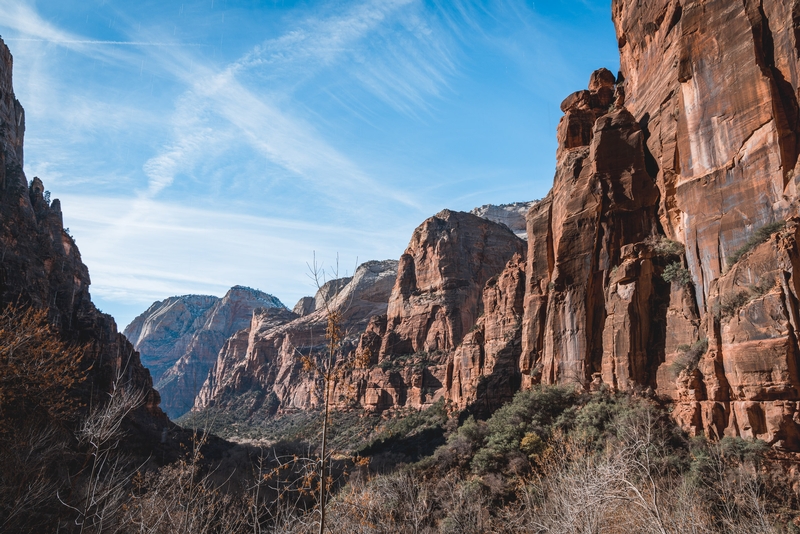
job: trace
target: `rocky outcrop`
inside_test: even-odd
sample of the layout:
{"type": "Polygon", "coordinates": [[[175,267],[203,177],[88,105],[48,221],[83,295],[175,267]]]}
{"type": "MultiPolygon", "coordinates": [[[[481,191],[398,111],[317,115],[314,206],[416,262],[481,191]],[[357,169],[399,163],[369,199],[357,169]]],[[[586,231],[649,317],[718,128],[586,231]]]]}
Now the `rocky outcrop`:
{"type": "Polygon", "coordinates": [[[384,314],[397,273],[397,262],[392,260],[367,262],[359,266],[352,278],[334,280],[323,285],[315,296],[315,310],[301,317],[272,310],[258,310],[253,314],[249,327],[231,337],[219,353],[213,368],[196,399],[194,409],[198,411],[210,408],[222,409],[247,399],[245,409],[249,415],[263,409],[265,405],[271,406],[267,412],[277,409],[311,409],[319,405],[321,392],[316,375],[303,369],[303,357],[315,358],[326,352],[326,332],[329,311],[337,313],[344,338],[345,355],[351,353],[360,336],[373,316],[384,314]]]}
{"type": "Polygon", "coordinates": [[[142,363],[150,370],[153,379],[156,384],[166,371],[170,369],[185,352],[195,333],[202,327],[203,319],[211,308],[220,300],[218,297],[202,295],[184,295],[170,298],[153,303],[147,310],[135,318],[125,329],[123,333],[139,352],[142,363]]]}
{"type": "Polygon", "coordinates": [[[700,2],[614,0],[613,9],[623,68],[617,81],[607,70],[594,73],[588,90],[573,94],[561,104],[565,115],[558,128],[558,163],[552,191],[528,213],[529,250],[520,367],[523,384],[567,382],[623,390],[650,388],[675,402],[675,416],[691,431],[717,437],[728,435],[759,437],[774,445],[798,448],[798,354],[794,315],[793,260],[797,253],[793,222],[745,255],[740,247],[754,248],[761,228],[796,214],[797,114],[797,19],[786,4],[778,1],[700,2]]]}
{"type": "Polygon", "coordinates": [[[15,99],[12,84],[12,57],[4,43],[0,41],[0,189],[0,307],[10,304],[27,305],[47,309],[52,322],[65,340],[87,345],[90,368],[85,387],[85,405],[102,403],[115,382],[120,386],[146,391],[145,405],[128,421],[138,426],[138,439],[148,435],[158,435],[169,422],[159,407],[159,395],[152,387],[151,375],[141,364],[139,355],[125,337],[119,333],[112,317],[102,313],[92,303],[89,291],[90,278],[74,240],[64,229],[60,202],[56,199],[51,200],[40,179],[35,177],[29,184],[23,171],[24,112],[19,102],[15,99]]]}
{"type": "Polygon", "coordinates": [[[295,305],[291,311],[299,316],[304,316],[309,314],[314,311],[315,303],[314,297],[308,296],[301,298],[295,305]]]}
{"type": "Polygon", "coordinates": [[[602,69],[593,75],[589,90],[576,93],[567,98],[561,106],[565,112],[558,129],[558,165],[553,188],[545,199],[531,209],[528,216],[529,250],[521,371],[527,385],[541,380],[548,383],[568,381],[588,383],[595,373],[605,374],[606,383],[636,381],[647,384],[650,375],[646,362],[651,338],[649,312],[654,293],[655,272],[643,247],[632,247],[657,233],[656,204],[659,195],[653,178],[646,169],[643,130],[625,107],[609,111],[614,96],[614,76],[602,69]],[[642,309],[647,310],[643,318],[638,315],[642,309]]]}
{"type": "Polygon", "coordinates": [[[309,315],[315,311],[323,309],[326,302],[330,302],[352,279],[352,277],[344,277],[328,281],[323,283],[314,296],[309,296],[303,297],[297,302],[292,311],[299,316],[309,315]]]}
{"type": "Polygon", "coordinates": [[[710,309],[704,334],[706,351],[682,355],[667,362],[669,371],[659,375],[659,387],[663,381],[666,390],[675,387],[671,395],[677,402],[677,418],[693,433],[719,437],[726,435],[760,439],[783,448],[800,451],[800,413],[797,408],[800,397],[800,379],[796,335],[800,309],[798,297],[800,289],[793,267],[800,265],[800,253],[797,246],[800,226],[796,217],[765,242],[755,247],[712,284],[709,297],[710,309]]]}
{"type": "Polygon", "coordinates": [[[171,298],[155,303],[128,326],[125,332],[141,355],[142,360],[153,372],[156,387],[161,395],[162,407],[171,418],[178,418],[192,408],[194,400],[216,360],[220,350],[230,336],[249,325],[255,309],[277,309],[288,313],[285,307],[277,298],[257,290],[236,285],[221,298],[209,296],[189,295],[171,298]]]}
{"type": "Polygon", "coordinates": [[[483,308],[484,312],[456,350],[452,362],[448,366],[445,383],[448,398],[460,407],[470,409],[475,412],[490,413],[511,399],[520,388],[521,380],[518,364],[521,353],[521,338],[524,303],[526,266],[524,256],[515,254],[500,274],[489,279],[483,289],[483,308]]]}
{"type": "MultiPolygon", "coordinates": [[[[497,308],[507,311],[517,309],[505,301],[517,299],[517,289],[512,280],[519,275],[520,259],[525,257],[526,245],[509,228],[471,214],[446,210],[422,223],[415,231],[400,261],[386,316],[373,319],[356,348],[356,360],[372,363],[371,368],[354,372],[351,381],[357,400],[369,410],[382,410],[398,406],[424,407],[443,397],[450,398],[465,407],[477,400],[476,388],[490,384],[485,378],[500,373],[505,363],[502,344],[514,344],[515,329],[506,323],[519,324],[521,317],[502,317],[497,308]],[[462,342],[467,343],[472,349],[456,353],[462,342]],[[502,343],[495,344],[497,334],[505,337],[502,343]],[[454,379],[460,389],[453,397],[454,379]]],[[[488,393],[495,396],[484,403],[494,404],[509,396],[507,389],[499,388],[488,393]]],[[[514,383],[516,370],[502,379],[514,383]]]]}
{"type": "Polygon", "coordinates": [[[519,237],[523,239],[527,239],[527,230],[526,215],[529,210],[537,201],[532,201],[528,202],[518,202],[507,204],[495,205],[489,204],[474,208],[469,212],[475,215],[506,226],[519,237]]]}
{"type": "Polygon", "coordinates": [[[400,259],[397,278],[389,302],[387,313],[387,329],[381,345],[379,361],[391,356],[424,352],[431,353],[452,351],[459,345],[482,311],[481,292],[487,280],[500,273],[514,254],[526,254],[525,243],[514,235],[508,228],[467,213],[445,210],[423,222],[415,231],[408,247],[400,259]]]}

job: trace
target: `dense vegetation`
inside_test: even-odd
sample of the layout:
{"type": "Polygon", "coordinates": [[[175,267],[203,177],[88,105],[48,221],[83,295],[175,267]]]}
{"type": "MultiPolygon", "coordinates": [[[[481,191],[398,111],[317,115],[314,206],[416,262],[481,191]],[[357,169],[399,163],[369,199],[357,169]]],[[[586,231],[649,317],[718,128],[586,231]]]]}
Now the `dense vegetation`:
{"type": "MultiPolygon", "coordinates": [[[[332,414],[328,524],[330,532],[551,532],[764,533],[797,532],[798,493],[790,456],[782,457],[761,442],[727,438],[715,444],[682,433],[658,399],[635,394],[587,393],[565,385],[524,390],[485,421],[455,411],[442,400],[424,412],[408,411],[368,416],[356,409],[332,414]]],[[[125,422],[143,398],[120,383],[102,405],[83,406],[69,395],[84,379],[80,349],[59,342],[41,314],[8,310],[0,327],[0,378],[4,392],[0,400],[0,437],[4,451],[0,473],[0,532],[155,532],[316,532],[318,528],[320,413],[277,414],[260,427],[261,444],[222,444],[200,431],[184,444],[177,461],[138,456],[126,446],[132,429],[125,422]]],[[[697,348],[686,347],[688,361],[697,348]]]]}

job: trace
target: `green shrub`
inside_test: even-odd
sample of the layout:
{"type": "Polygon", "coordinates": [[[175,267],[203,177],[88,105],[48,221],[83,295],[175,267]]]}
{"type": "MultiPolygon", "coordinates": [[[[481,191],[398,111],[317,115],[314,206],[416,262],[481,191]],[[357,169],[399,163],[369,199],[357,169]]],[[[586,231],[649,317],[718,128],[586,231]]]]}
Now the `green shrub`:
{"type": "Polygon", "coordinates": [[[682,353],[673,363],[671,367],[673,371],[676,375],[680,373],[684,369],[690,372],[696,369],[701,357],[708,351],[708,339],[701,339],[690,345],[678,345],[677,350],[682,353]]]}
{"type": "Polygon", "coordinates": [[[651,246],[657,257],[667,258],[677,256],[681,256],[684,252],[684,245],[678,242],[669,239],[664,236],[653,236],[646,241],[651,246]]]}
{"type": "Polygon", "coordinates": [[[528,433],[534,433],[545,439],[549,438],[558,421],[566,410],[573,408],[584,400],[584,394],[569,386],[548,386],[517,393],[511,402],[498,409],[486,423],[485,431],[486,435],[480,448],[475,454],[471,464],[474,471],[480,473],[501,470],[512,456],[519,455],[522,440],[528,433]]]}
{"type": "Polygon", "coordinates": [[[589,394],[568,386],[540,386],[532,390],[519,392],[512,401],[499,409],[486,421],[477,421],[470,416],[427,463],[426,468],[434,465],[443,471],[458,468],[483,476],[504,476],[538,467],[540,459],[552,450],[553,443],[568,441],[591,455],[613,446],[637,422],[648,421],[657,426],[671,439],[680,434],[666,412],[650,400],[625,394],[617,394],[606,390],[589,394]]]}
{"type": "Polygon", "coordinates": [[[484,473],[501,470],[513,454],[520,454],[520,446],[524,437],[530,433],[538,434],[541,439],[549,437],[554,424],[564,411],[577,404],[583,395],[574,388],[567,386],[537,387],[528,391],[521,391],[514,396],[514,400],[497,410],[485,424],[485,438],[472,459],[472,469],[478,473],[484,473]]]}
{"type": "Polygon", "coordinates": [[[271,390],[264,403],[264,410],[266,414],[270,416],[274,416],[277,412],[280,406],[280,400],[277,396],[274,391],[271,390]]]}
{"type": "Polygon", "coordinates": [[[714,305],[713,312],[714,315],[718,320],[726,317],[732,317],[744,306],[752,299],[751,294],[747,291],[742,290],[737,292],[731,292],[722,296],[718,302],[714,305]]]}
{"type": "Polygon", "coordinates": [[[569,432],[570,436],[591,448],[602,448],[604,438],[608,436],[610,423],[614,420],[623,412],[627,411],[630,407],[624,397],[618,397],[608,393],[602,392],[593,395],[589,401],[578,409],[567,410],[560,419],[559,427],[569,432]]]}
{"type": "Polygon", "coordinates": [[[766,225],[756,230],[743,246],[727,257],[727,266],[729,268],[739,261],[744,255],[760,244],[768,240],[771,235],[781,230],[785,227],[786,223],[785,221],[778,221],[766,225]]]}
{"type": "Polygon", "coordinates": [[[429,360],[428,352],[422,351],[416,353],[393,356],[391,355],[386,359],[377,364],[378,367],[385,371],[389,371],[399,369],[411,364],[416,369],[420,369],[428,366],[429,360]]]}
{"type": "Polygon", "coordinates": [[[666,266],[662,274],[663,280],[669,283],[675,282],[683,286],[687,285],[691,283],[691,276],[688,270],[678,261],[676,261],[666,266]]]}

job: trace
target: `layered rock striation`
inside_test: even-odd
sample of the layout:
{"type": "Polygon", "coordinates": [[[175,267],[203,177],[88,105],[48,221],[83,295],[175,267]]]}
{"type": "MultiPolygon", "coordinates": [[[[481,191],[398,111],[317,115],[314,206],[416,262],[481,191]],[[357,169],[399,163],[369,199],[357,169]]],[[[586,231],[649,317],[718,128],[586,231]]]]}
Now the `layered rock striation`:
{"type": "Polygon", "coordinates": [[[174,420],[192,409],[194,400],[216,360],[220,349],[233,334],[249,325],[255,309],[276,309],[282,312],[288,312],[283,304],[274,296],[244,286],[234,286],[221,298],[211,296],[191,295],[170,298],[153,304],[149,309],[139,316],[125,329],[125,333],[140,353],[142,361],[153,373],[155,384],[161,395],[163,409],[174,420]]]}
{"type": "Polygon", "coordinates": [[[494,287],[509,263],[517,265],[526,252],[526,244],[507,227],[468,213],[445,210],[424,222],[415,230],[408,247],[400,259],[397,276],[390,296],[386,316],[374,317],[360,341],[355,354],[356,361],[369,361],[373,367],[355,371],[350,379],[358,402],[370,410],[380,410],[407,405],[422,407],[450,394],[454,378],[467,381],[458,400],[467,403],[476,399],[471,389],[482,375],[492,373],[495,354],[477,357],[468,370],[455,364],[456,351],[467,337],[481,354],[488,339],[484,336],[476,337],[474,330],[477,321],[483,316],[482,324],[491,323],[497,302],[485,294],[484,287],[489,281],[494,287]]]}
{"type": "Polygon", "coordinates": [[[619,44],[628,108],[646,132],[649,163],[659,188],[659,220],[667,236],[685,243],[688,265],[698,292],[698,305],[704,309],[713,281],[729,266],[727,258],[747,241],[753,230],[796,213],[798,142],[798,7],[780,0],[714,1],[692,1],[662,0],[645,4],[628,0],[614,0],[612,8],[619,44]]]}
{"type": "MultiPolygon", "coordinates": [[[[731,2],[662,0],[645,4],[628,0],[614,0],[612,8],[619,43],[627,106],[645,133],[647,164],[659,190],[658,217],[663,234],[685,245],[686,284],[673,282],[667,313],[663,358],[657,373],[657,390],[676,402],[676,416],[692,431],[713,436],[734,435],[763,438],[769,443],[798,450],[798,361],[795,276],[798,154],[798,69],[800,65],[800,9],[795,3],[769,0],[731,2]],[[789,219],[785,229],[774,223],[789,219]]],[[[660,361],[661,351],[648,356],[660,361]]]]}
{"type": "Polygon", "coordinates": [[[147,310],[135,318],[125,329],[123,333],[140,353],[141,361],[150,371],[155,383],[177,362],[185,352],[194,334],[202,328],[203,320],[211,308],[221,299],[217,297],[204,295],[186,295],[173,297],[153,303],[147,310]]]}

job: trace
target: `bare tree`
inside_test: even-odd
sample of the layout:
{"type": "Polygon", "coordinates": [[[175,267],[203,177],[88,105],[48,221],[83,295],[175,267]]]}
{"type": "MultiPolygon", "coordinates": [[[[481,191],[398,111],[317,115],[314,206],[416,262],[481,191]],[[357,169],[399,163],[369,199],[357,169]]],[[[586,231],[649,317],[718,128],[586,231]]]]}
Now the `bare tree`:
{"type": "Polygon", "coordinates": [[[87,468],[76,475],[76,479],[83,480],[83,486],[77,497],[70,500],[75,504],[70,504],[59,498],[63,504],[77,513],[76,522],[80,527],[80,532],[105,532],[122,510],[127,500],[126,486],[135,472],[136,468],[128,457],[119,450],[120,441],[125,435],[122,425],[128,415],[143,404],[146,396],[144,391],[123,387],[121,377],[125,372],[120,371],[112,386],[108,401],[93,408],[78,429],[77,436],[80,443],[87,447],[87,468]]]}
{"type": "MultiPolygon", "coordinates": [[[[348,333],[344,329],[344,318],[350,303],[341,301],[339,297],[345,284],[335,284],[332,292],[328,293],[322,291],[326,283],[327,274],[322,264],[317,262],[315,252],[312,263],[308,264],[309,274],[322,298],[326,317],[326,352],[320,359],[310,355],[301,355],[304,370],[315,373],[323,382],[323,421],[319,476],[319,512],[320,516],[319,533],[324,534],[326,521],[326,502],[331,480],[328,469],[326,474],[326,466],[328,462],[328,436],[331,402],[338,382],[347,367],[352,366],[352,362],[345,360],[343,352],[343,343],[348,333]]],[[[330,273],[332,283],[340,279],[338,253],[336,261],[330,273]]]]}

